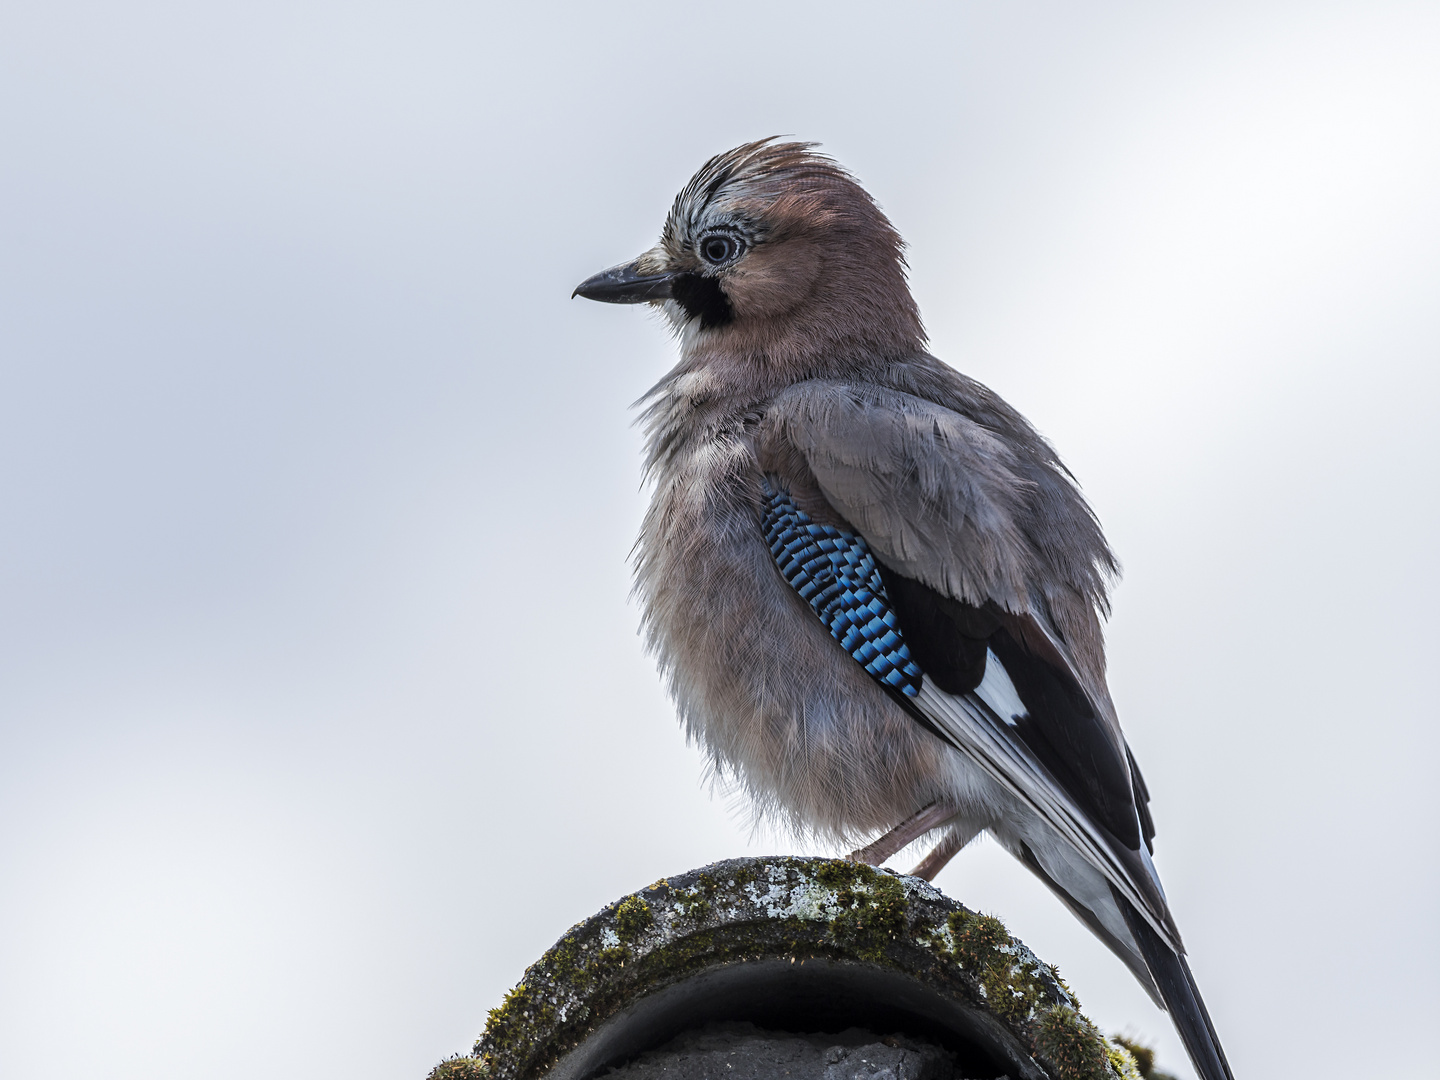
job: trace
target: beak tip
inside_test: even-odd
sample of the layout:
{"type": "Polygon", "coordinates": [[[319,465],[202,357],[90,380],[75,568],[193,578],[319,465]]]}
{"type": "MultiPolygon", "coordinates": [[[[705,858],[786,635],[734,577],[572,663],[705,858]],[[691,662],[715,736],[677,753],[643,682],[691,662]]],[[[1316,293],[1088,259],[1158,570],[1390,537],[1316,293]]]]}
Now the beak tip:
{"type": "Polygon", "coordinates": [[[595,275],[579,284],[572,293],[572,299],[577,296],[588,299],[608,303],[632,304],[669,298],[673,275],[667,272],[656,274],[642,274],[636,268],[634,262],[614,267],[595,275]]]}

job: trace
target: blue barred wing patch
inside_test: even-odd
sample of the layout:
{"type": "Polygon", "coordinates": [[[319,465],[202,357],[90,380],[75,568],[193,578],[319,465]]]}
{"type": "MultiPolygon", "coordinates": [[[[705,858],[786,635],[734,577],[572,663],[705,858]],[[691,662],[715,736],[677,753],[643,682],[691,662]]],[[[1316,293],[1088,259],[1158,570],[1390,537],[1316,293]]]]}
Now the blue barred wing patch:
{"type": "Polygon", "coordinates": [[[812,521],[790,498],[767,478],[764,487],[766,501],[762,525],[768,545],[784,579],[815,611],[836,641],[877,680],[910,696],[918,695],[924,674],[911,657],[886,592],[874,558],[863,537],[812,521]]]}

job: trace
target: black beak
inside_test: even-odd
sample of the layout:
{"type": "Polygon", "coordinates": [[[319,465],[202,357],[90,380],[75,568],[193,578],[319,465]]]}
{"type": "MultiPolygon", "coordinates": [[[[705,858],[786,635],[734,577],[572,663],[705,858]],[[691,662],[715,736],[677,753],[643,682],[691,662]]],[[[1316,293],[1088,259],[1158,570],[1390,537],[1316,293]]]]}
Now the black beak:
{"type": "Polygon", "coordinates": [[[610,268],[587,279],[576,288],[571,295],[608,303],[631,304],[670,298],[674,275],[667,273],[644,275],[638,272],[634,263],[629,263],[610,268]]]}

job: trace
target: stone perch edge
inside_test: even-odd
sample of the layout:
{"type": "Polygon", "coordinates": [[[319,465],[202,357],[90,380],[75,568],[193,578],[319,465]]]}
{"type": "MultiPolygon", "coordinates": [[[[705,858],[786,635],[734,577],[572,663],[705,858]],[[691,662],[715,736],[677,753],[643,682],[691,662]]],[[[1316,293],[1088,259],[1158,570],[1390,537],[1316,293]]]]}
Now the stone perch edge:
{"type": "Polygon", "coordinates": [[[745,1020],[790,1030],[838,1030],[849,1025],[905,1032],[946,1044],[969,1075],[1009,1076],[1012,1080],[1141,1080],[1135,1059],[1125,1047],[1109,1042],[1079,1010],[1079,1001],[1053,968],[1008,934],[999,919],[969,911],[923,880],[860,864],[824,858],[766,857],[728,860],[660,882],[616,902],[566,932],[493,1011],[471,1055],[451,1058],[431,1071],[432,1080],[585,1080],[709,1021],[745,1020]]]}

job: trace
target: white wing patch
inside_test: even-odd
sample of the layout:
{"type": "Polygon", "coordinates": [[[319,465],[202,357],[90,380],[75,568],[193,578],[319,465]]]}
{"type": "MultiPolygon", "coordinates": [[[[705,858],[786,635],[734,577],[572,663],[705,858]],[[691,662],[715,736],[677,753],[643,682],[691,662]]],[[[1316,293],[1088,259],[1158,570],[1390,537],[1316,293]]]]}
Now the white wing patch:
{"type": "Polygon", "coordinates": [[[1007,672],[993,651],[987,649],[986,664],[982,680],[974,692],[982,700],[1004,721],[1013,727],[1018,721],[1028,717],[1028,712],[1007,672]]]}

